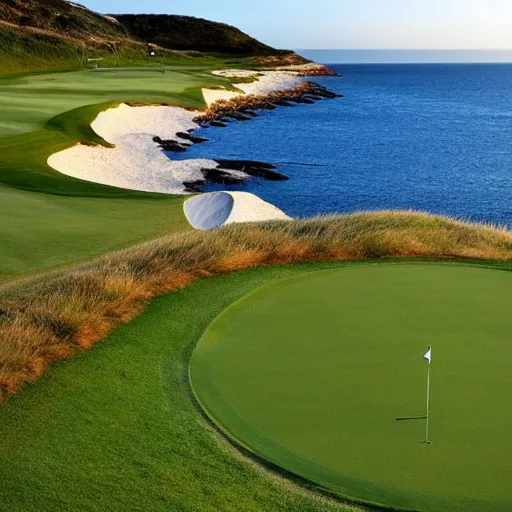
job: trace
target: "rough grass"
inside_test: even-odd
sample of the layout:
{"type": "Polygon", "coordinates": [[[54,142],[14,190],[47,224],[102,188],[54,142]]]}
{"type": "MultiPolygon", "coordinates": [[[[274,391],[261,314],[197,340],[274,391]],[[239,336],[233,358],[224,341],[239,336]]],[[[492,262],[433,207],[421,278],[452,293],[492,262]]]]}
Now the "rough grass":
{"type": "Polygon", "coordinates": [[[188,232],[172,235],[119,252],[107,255],[88,264],[0,288],[0,397],[17,392],[24,383],[38,379],[50,363],[64,359],[104,338],[117,324],[128,321],[140,312],[150,298],[185,287],[199,278],[223,274],[250,267],[297,262],[352,260],[395,257],[412,257],[505,260],[512,258],[512,234],[508,231],[414,212],[376,212],[289,222],[235,225],[211,232],[188,232]]]}

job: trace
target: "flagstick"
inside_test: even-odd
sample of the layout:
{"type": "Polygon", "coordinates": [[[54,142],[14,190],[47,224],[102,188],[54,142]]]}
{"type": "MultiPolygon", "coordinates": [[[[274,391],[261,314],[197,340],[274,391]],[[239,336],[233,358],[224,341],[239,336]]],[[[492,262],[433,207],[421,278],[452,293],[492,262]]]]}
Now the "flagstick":
{"type": "Polygon", "coordinates": [[[430,361],[428,365],[427,376],[427,392],[426,413],[426,428],[425,443],[427,444],[431,444],[429,440],[429,413],[430,391],[430,361]]]}

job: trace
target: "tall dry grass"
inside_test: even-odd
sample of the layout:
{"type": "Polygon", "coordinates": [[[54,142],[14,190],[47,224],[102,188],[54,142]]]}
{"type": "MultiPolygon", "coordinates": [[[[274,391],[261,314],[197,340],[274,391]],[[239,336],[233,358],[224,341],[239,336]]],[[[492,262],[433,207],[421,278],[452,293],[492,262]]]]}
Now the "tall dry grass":
{"type": "Polygon", "coordinates": [[[164,237],[120,252],[109,254],[84,265],[0,287],[0,399],[17,392],[24,383],[38,379],[52,362],[68,358],[78,351],[86,349],[103,338],[118,324],[132,319],[152,297],[181,288],[200,278],[222,274],[254,266],[310,261],[355,260],[390,257],[435,257],[503,260],[512,258],[512,232],[487,226],[470,224],[442,217],[410,212],[377,212],[304,220],[232,225],[212,232],[187,232],[164,237]]]}

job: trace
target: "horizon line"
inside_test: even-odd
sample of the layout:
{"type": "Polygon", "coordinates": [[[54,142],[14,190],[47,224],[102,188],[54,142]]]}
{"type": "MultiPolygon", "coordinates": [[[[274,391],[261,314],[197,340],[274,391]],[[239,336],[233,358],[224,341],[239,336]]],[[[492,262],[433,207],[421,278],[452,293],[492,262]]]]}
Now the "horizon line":
{"type": "Polygon", "coordinates": [[[304,50],[313,51],[381,51],[408,52],[412,51],[417,52],[512,52],[512,48],[507,48],[485,49],[480,48],[470,49],[460,49],[441,48],[437,49],[433,48],[429,49],[423,48],[418,49],[416,48],[295,48],[296,51],[304,50]]]}

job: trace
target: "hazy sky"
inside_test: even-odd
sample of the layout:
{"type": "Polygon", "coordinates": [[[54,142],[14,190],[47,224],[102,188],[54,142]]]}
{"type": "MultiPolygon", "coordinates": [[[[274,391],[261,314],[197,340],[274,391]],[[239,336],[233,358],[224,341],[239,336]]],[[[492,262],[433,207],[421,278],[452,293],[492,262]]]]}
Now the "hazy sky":
{"type": "Polygon", "coordinates": [[[319,0],[303,2],[299,0],[256,0],[252,1],[232,0],[77,0],[92,9],[104,13],[158,13],[191,15],[232,24],[271,45],[284,48],[420,49],[512,49],[512,0],[319,0]]]}

